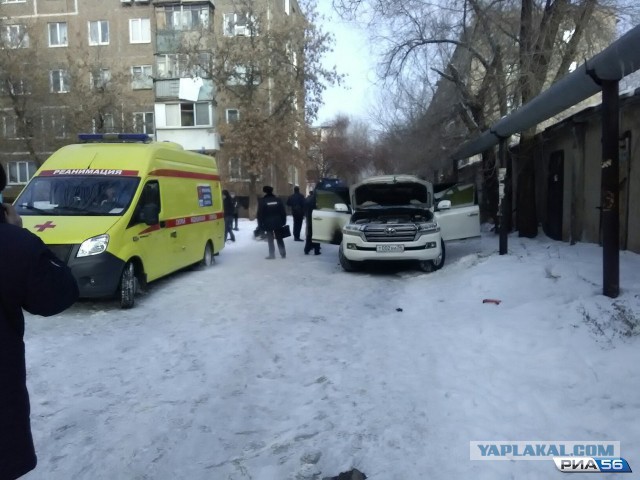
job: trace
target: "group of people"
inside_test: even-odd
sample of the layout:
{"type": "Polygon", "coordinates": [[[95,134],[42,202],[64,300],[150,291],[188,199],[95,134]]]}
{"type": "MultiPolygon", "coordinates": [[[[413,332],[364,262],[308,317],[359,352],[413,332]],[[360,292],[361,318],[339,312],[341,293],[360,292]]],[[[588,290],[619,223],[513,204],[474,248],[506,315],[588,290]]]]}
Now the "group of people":
{"type": "Polygon", "coordinates": [[[293,194],[288,197],[287,204],[291,209],[293,220],[293,235],[295,241],[303,241],[300,237],[303,219],[307,220],[306,221],[304,254],[308,254],[313,250],[316,256],[320,254],[320,244],[316,242],[312,242],[312,213],[316,206],[316,197],[314,191],[310,191],[309,195],[305,198],[300,192],[299,187],[295,185],[293,194]]]}
{"type": "MultiPolygon", "coordinates": [[[[30,406],[26,383],[25,345],[23,339],[25,330],[23,309],[33,314],[48,316],[59,313],[71,306],[78,299],[79,293],[76,282],[68,266],[57,258],[37,236],[22,227],[22,220],[11,204],[0,203],[0,272],[11,272],[11,275],[0,275],[0,393],[0,480],[14,480],[36,467],[36,458],[30,424],[30,406]]],[[[275,259],[275,241],[281,258],[287,257],[281,229],[286,225],[286,212],[284,202],[274,195],[272,186],[263,186],[264,197],[260,199],[258,207],[258,227],[265,231],[269,249],[268,259],[275,259]]],[[[294,218],[293,233],[294,241],[303,241],[300,237],[303,218],[306,218],[306,242],[304,248],[305,255],[313,250],[317,256],[320,252],[320,245],[311,241],[312,236],[311,217],[316,201],[313,192],[305,198],[295,186],[294,193],[286,200],[294,218]]],[[[234,231],[238,230],[238,204],[233,195],[224,189],[225,241],[228,234],[231,241],[235,241],[234,231]]],[[[7,182],[6,174],[0,163],[0,193],[7,182]]]]}
{"type": "MultiPolygon", "coordinates": [[[[262,190],[265,195],[258,202],[257,220],[258,224],[256,231],[257,235],[264,233],[268,244],[268,255],[266,259],[276,259],[276,244],[281,258],[286,258],[286,248],[283,239],[290,234],[286,231],[287,214],[284,202],[273,193],[273,186],[264,186],[262,190]]],[[[298,186],[294,186],[294,193],[287,198],[286,206],[290,207],[293,220],[293,235],[294,241],[305,242],[304,253],[308,254],[313,250],[316,256],[320,254],[320,244],[312,241],[312,225],[311,216],[316,204],[315,195],[313,191],[305,199],[298,186]],[[305,240],[301,239],[302,223],[306,217],[306,225],[305,240]]],[[[228,238],[232,241],[236,241],[232,230],[237,229],[237,204],[227,190],[223,190],[223,204],[225,220],[225,242],[228,238]],[[233,219],[234,212],[235,216],[236,228],[232,229],[233,219]]]]}

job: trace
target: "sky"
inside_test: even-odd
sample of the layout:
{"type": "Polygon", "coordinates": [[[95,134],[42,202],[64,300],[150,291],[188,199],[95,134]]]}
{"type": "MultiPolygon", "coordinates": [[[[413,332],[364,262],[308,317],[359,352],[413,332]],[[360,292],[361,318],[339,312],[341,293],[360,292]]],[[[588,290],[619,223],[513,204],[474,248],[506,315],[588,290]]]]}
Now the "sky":
{"type": "Polygon", "coordinates": [[[334,51],[326,55],[324,65],[328,67],[336,66],[338,73],[346,75],[343,86],[335,86],[327,89],[324,95],[325,105],[320,109],[317,124],[321,124],[334,119],[339,113],[364,120],[369,116],[368,110],[375,100],[375,66],[376,60],[370,49],[366,31],[362,29],[359,25],[341,20],[333,10],[329,0],[319,2],[318,11],[329,19],[322,25],[323,30],[332,33],[335,38],[334,51]]]}
{"type": "Polygon", "coordinates": [[[369,268],[360,273],[345,273],[339,266],[336,246],[323,245],[321,255],[303,255],[303,244],[286,239],[287,259],[266,260],[267,243],[253,239],[254,222],[241,219],[235,243],[228,243],[211,268],[187,270],[151,284],[132,310],[120,310],[116,301],[81,301],[60,315],[48,318],[27,315],[25,338],[32,421],[39,466],[23,480],[320,480],[357,467],[372,480],[471,479],[567,480],[551,461],[470,461],[470,441],[617,441],[634,474],[605,476],[608,480],[640,478],[640,369],[640,255],[621,251],[621,295],[615,300],[602,296],[602,249],[596,245],[555,242],[542,235],[535,239],[509,237],[509,255],[499,256],[496,234],[447,244],[447,262],[441,270],[425,274],[410,266],[369,268]]]}

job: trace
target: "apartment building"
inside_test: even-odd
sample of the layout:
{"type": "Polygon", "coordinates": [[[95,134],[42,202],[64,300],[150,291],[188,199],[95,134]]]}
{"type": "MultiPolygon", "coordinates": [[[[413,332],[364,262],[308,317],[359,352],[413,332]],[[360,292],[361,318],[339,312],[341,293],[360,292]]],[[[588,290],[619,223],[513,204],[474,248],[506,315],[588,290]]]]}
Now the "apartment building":
{"type": "MultiPolygon", "coordinates": [[[[86,132],[106,133],[124,131],[146,133],[159,141],[174,141],[188,149],[217,155],[223,180],[240,195],[249,195],[247,175],[238,159],[226,158],[220,135],[220,123],[231,124],[242,114],[214,77],[215,63],[223,53],[219,47],[231,41],[241,42],[258,32],[252,30],[247,8],[260,9],[270,22],[280,17],[302,16],[296,0],[213,1],[209,0],[107,0],[100,2],[81,0],[3,0],[0,4],[0,114],[0,159],[9,174],[9,185],[4,193],[5,198],[13,199],[34,173],[38,165],[60,146],[77,141],[77,133],[86,132]]],[[[260,174],[260,179],[284,188],[292,183],[298,183],[297,168],[288,168],[281,163],[260,174]]],[[[268,110],[269,89],[273,80],[262,82],[260,93],[268,110]]],[[[269,28],[271,23],[262,23],[261,28],[269,28]]]]}

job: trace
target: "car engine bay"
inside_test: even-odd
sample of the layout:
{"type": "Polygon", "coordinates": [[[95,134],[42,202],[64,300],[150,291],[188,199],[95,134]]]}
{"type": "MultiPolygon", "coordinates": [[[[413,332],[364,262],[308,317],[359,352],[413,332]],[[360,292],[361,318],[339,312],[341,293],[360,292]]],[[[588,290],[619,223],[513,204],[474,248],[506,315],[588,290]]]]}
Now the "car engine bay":
{"type": "Polygon", "coordinates": [[[395,209],[388,211],[391,209],[385,209],[382,211],[358,211],[353,214],[351,222],[360,225],[373,223],[378,224],[411,224],[431,222],[434,218],[433,213],[429,210],[422,209],[418,210],[413,209],[409,211],[405,210],[395,209]]]}

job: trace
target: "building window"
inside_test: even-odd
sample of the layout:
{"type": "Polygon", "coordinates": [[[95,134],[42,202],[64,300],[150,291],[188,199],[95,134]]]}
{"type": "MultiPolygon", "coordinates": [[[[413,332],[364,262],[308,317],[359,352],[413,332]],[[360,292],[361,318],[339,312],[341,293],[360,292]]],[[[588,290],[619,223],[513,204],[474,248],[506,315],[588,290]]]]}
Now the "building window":
{"type": "Polygon", "coordinates": [[[130,39],[130,43],[150,43],[150,20],[147,18],[141,18],[137,19],[129,19],[130,39]]]}
{"type": "Polygon", "coordinates": [[[63,47],[68,45],[67,30],[67,22],[57,22],[48,24],[49,40],[49,47],[63,47]]]}
{"type": "Polygon", "coordinates": [[[134,66],[131,68],[132,78],[132,89],[151,89],[153,86],[152,69],[152,65],[142,65],[140,66],[134,66]]]}
{"type": "Polygon", "coordinates": [[[208,28],[209,24],[209,5],[175,5],[175,6],[165,6],[165,18],[166,28],[170,30],[195,30],[208,28]]]}
{"type": "Polygon", "coordinates": [[[45,114],[43,117],[46,132],[53,134],[54,137],[59,139],[68,138],[67,116],[67,112],[65,108],[45,107],[45,114]]]}
{"type": "Polygon", "coordinates": [[[227,109],[226,112],[226,122],[229,124],[233,123],[237,123],[239,120],[239,110],[235,109],[227,109]]]}
{"type": "Polygon", "coordinates": [[[3,138],[12,139],[18,138],[17,133],[16,122],[16,118],[15,113],[9,111],[5,111],[2,115],[2,126],[1,124],[3,138]]]}
{"type": "Polygon", "coordinates": [[[113,114],[109,113],[101,113],[92,119],[92,129],[93,133],[111,133],[115,132],[115,125],[114,118],[113,114]]]}
{"type": "Polygon", "coordinates": [[[49,72],[50,74],[50,93],[66,93],[70,91],[70,84],[69,75],[66,70],[53,70],[49,72]]]}
{"type": "Polygon", "coordinates": [[[241,159],[237,158],[231,158],[229,161],[229,179],[232,181],[248,181],[248,175],[241,159]]]}
{"type": "Polygon", "coordinates": [[[252,67],[248,67],[245,65],[236,65],[231,68],[227,78],[227,85],[235,86],[236,85],[246,86],[253,85],[259,85],[261,82],[261,75],[259,69],[252,67]]]}
{"type": "Polygon", "coordinates": [[[93,90],[97,90],[104,91],[111,79],[111,73],[109,69],[101,69],[90,73],[90,85],[93,90]]]}
{"type": "Polygon", "coordinates": [[[98,21],[89,21],[89,45],[109,45],[109,25],[108,21],[102,20],[98,21]]]}
{"type": "Polygon", "coordinates": [[[30,94],[29,86],[28,82],[24,80],[20,79],[16,80],[6,79],[1,81],[0,82],[0,95],[6,96],[11,95],[17,95],[15,96],[30,94]]]}
{"type": "Polygon", "coordinates": [[[134,132],[139,133],[154,134],[154,112],[133,112],[134,128],[134,132]]]}
{"type": "Polygon", "coordinates": [[[175,104],[167,104],[165,108],[166,116],[166,126],[171,127],[210,126],[211,126],[210,107],[210,103],[185,103],[175,104]]]}
{"type": "Polygon", "coordinates": [[[32,178],[36,171],[37,167],[35,162],[27,161],[15,161],[11,162],[8,162],[8,184],[25,184],[32,178]]]}
{"type": "Polygon", "coordinates": [[[299,181],[298,170],[294,165],[290,165],[292,166],[289,166],[289,173],[288,171],[289,177],[289,184],[293,185],[294,186],[299,185],[299,181]]]}
{"type": "Polygon", "coordinates": [[[2,32],[2,47],[14,49],[17,48],[25,48],[29,47],[29,38],[26,29],[24,25],[4,25],[2,32]]]}
{"type": "Polygon", "coordinates": [[[180,69],[179,54],[162,54],[156,56],[156,69],[158,78],[180,78],[180,69]]]}
{"type": "Polygon", "coordinates": [[[255,20],[245,13],[229,13],[223,15],[223,32],[224,36],[246,36],[257,35],[257,31],[255,23],[255,20]]]}

